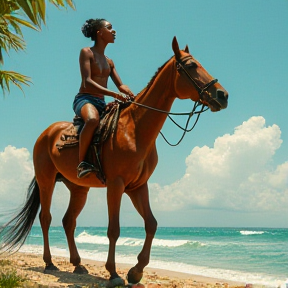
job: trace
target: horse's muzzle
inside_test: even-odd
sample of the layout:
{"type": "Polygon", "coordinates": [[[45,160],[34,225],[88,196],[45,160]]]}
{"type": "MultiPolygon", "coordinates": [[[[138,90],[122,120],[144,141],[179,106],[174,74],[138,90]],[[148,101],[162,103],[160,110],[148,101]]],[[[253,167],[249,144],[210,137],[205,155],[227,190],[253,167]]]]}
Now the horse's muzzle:
{"type": "Polygon", "coordinates": [[[215,100],[221,105],[221,109],[223,109],[227,108],[228,104],[228,94],[227,92],[220,89],[218,89],[216,95],[217,98],[215,100]]]}
{"type": "Polygon", "coordinates": [[[227,92],[220,89],[219,88],[216,92],[216,97],[209,97],[209,99],[205,99],[209,107],[212,112],[216,112],[221,110],[227,108],[228,104],[228,94],[227,92]]]}

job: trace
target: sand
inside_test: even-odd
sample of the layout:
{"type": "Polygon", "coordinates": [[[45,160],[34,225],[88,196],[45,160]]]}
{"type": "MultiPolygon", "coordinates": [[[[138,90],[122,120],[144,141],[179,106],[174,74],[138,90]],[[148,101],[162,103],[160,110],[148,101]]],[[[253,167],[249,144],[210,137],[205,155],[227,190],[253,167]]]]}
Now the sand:
{"type": "MultiPolygon", "coordinates": [[[[44,263],[42,259],[42,255],[23,253],[18,253],[0,258],[0,270],[16,270],[17,275],[27,279],[23,284],[24,287],[42,288],[63,287],[79,288],[82,287],[106,287],[108,283],[109,274],[106,270],[103,262],[82,259],[82,263],[90,273],[87,275],[81,275],[73,274],[74,267],[69,263],[69,259],[62,257],[53,257],[53,263],[61,270],[52,272],[48,274],[44,273],[44,263]]],[[[241,288],[245,287],[245,284],[217,279],[182,273],[165,270],[149,268],[145,268],[143,277],[141,283],[147,288],[190,288],[194,287],[211,288],[229,288],[227,287],[241,288]]],[[[117,263],[117,272],[124,280],[131,265],[121,264],[117,263]]]]}

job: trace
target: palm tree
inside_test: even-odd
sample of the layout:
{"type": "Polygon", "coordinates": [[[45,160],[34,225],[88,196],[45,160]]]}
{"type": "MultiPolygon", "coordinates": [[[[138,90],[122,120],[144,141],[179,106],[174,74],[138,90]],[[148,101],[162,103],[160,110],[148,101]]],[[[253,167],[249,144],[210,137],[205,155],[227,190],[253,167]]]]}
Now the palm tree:
{"type": "MultiPolygon", "coordinates": [[[[2,67],[4,63],[3,56],[3,50],[8,54],[11,49],[17,51],[26,49],[26,45],[21,28],[23,25],[32,29],[40,31],[43,22],[45,25],[46,11],[46,0],[7,0],[3,1],[1,0],[0,3],[0,64],[2,67]]],[[[10,83],[14,84],[23,91],[21,85],[24,84],[29,86],[31,82],[31,78],[14,71],[7,71],[0,69],[0,85],[5,95],[5,90],[10,91],[10,83]]],[[[56,7],[61,8],[69,6],[73,9],[75,9],[75,7],[72,0],[47,0],[56,6],[56,7]]]]}

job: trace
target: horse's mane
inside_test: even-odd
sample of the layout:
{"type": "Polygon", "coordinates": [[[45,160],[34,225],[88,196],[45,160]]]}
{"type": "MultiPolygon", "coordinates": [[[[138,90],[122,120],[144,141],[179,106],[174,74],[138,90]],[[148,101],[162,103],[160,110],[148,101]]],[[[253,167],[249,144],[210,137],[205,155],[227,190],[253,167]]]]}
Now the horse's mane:
{"type": "Polygon", "coordinates": [[[150,80],[146,86],[147,87],[145,87],[136,95],[138,96],[146,91],[148,91],[150,87],[151,87],[159,73],[161,72],[166,65],[174,56],[174,55],[166,61],[163,65],[158,68],[154,75],[150,80]]]}

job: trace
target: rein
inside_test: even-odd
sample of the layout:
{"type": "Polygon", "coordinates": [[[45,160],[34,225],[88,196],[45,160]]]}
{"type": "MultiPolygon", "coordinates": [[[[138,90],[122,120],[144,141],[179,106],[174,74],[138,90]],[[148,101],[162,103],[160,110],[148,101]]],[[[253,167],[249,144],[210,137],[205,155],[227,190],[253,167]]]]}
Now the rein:
{"type": "Polygon", "coordinates": [[[184,138],[184,137],[187,132],[191,132],[194,128],[199,120],[200,114],[208,110],[209,108],[204,109],[204,104],[203,104],[199,101],[195,102],[193,108],[191,112],[175,113],[159,109],[149,106],[136,102],[129,100],[128,103],[132,103],[138,106],[151,110],[168,115],[169,119],[179,128],[184,131],[178,142],[174,144],[170,143],[161,131],[160,130],[160,134],[168,145],[172,146],[176,146],[180,144],[184,138]],[[170,115],[179,116],[188,116],[185,126],[185,127],[180,126],[170,115]],[[190,129],[187,129],[188,126],[191,119],[194,114],[197,114],[197,117],[193,125],[190,129]],[[201,104],[202,106],[200,111],[196,111],[196,110],[201,104]]]}
{"type": "MultiPolygon", "coordinates": [[[[170,115],[168,115],[169,119],[179,128],[184,131],[178,142],[174,144],[170,143],[161,131],[160,132],[161,135],[167,144],[174,147],[180,144],[184,138],[184,137],[187,132],[191,132],[193,130],[197,123],[201,114],[202,113],[208,110],[208,108],[207,107],[204,111],[204,105],[203,103],[200,111],[196,111],[196,108],[202,103],[196,101],[192,110],[188,115],[189,115],[187,119],[186,124],[184,128],[182,127],[172,119],[170,115]],[[187,129],[189,123],[191,118],[194,114],[198,114],[197,115],[196,119],[193,125],[190,129],[187,129]]],[[[176,115],[178,114],[177,112],[176,115]]],[[[187,116],[187,113],[186,114],[187,116]]]]}

